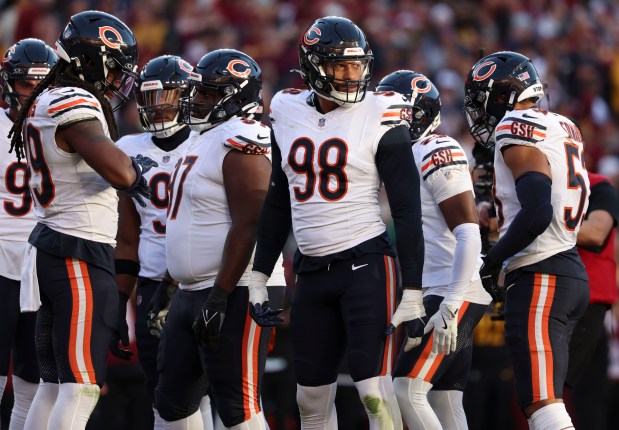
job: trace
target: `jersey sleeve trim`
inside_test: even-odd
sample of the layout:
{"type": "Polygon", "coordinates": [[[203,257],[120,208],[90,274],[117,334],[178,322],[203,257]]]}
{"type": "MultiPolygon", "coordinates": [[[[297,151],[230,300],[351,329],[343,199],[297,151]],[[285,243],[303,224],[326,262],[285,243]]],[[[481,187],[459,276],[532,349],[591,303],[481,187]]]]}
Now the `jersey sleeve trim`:
{"type": "Polygon", "coordinates": [[[241,135],[238,135],[233,138],[229,138],[225,140],[225,145],[244,152],[259,155],[267,154],[270,153],[270,143],[262,143],[254,141],[241,135]]]}
{"type": "Polygon", "coordinates": [[[496,130],[496,141],[498,142],[506,140],[511,144],[535,144],[547,138],[547,127],[541,124],[521,118],[508,117],[503,120],[496,130]]]}
{"type": "Polygon", "coordinates": [[[388,106],[384,113],[382,114],[381,121],[381,125],[391,126],[392,125],[397,125],[402,124],[404,120],[402,116],[402,110],[411,108],[411,105],[402,104],[400,105],[392,105],[388,106]]]}

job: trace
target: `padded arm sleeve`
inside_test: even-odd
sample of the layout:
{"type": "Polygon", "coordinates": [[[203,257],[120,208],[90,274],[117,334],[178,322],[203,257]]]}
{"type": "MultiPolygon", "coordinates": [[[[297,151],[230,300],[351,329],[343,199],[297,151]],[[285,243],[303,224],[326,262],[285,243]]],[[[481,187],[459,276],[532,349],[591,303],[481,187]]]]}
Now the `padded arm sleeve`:
{"type": "Polygon", "coordinates": [[[261,214],[258,227],[256,252],[254,260],[253,271],[257,271],[270,276],[277,261],[285,245],[291,229],[291,212],[288,180],[281,166],[281,152],[271,132],[272,154],[272,170],[270,187],[261,214]]]}
{"type": "Polygon", "coordinates": [[[516,191],[521,208],[509,227],[506,233],[490,251],[489,256],[494,261],[499,263],[523,250],[548,228],[553,218],[553,208],[551,202],[552,181],[548,176],[540,172],[532,171],[523,174],[516,181],[516,191]]]}
{"type": "Polygon", "coordinates": [[[379,175],[385,186],[395,228],[396,236],[396,244],[401,270],[403,287],[413,287],[420,288],[421,284],[424,258],[424,247],[421,217],[420,188],[420,180],[413,156],[408,129],[404,126],[398,126],[386,132],[379,142],[376,155],[376,163],[379,175]]]}

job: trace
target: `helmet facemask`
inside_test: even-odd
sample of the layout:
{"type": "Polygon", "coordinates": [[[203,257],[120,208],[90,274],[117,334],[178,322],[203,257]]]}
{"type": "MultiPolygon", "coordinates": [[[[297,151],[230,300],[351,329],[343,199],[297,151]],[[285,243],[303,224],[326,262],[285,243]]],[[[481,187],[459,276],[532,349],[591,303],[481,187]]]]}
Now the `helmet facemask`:
{"type": "Polygon", "coordinates": [[[171,136],[184,126],[180,121],[180,110],[179,105],[182,97],[186,90],[179,87],[171,87],[167,88],[159,81],[148,81],[142,83],[140,90],[136,92],[136,100],[141,122],[145,129],[160,138],[165,138],[171,136]]]}
{"type": "MultiPolygon", "coordinates": [[[[309,82],[312,87],[319,95],[340,105],[361,102],[364,98],[371,78],[372,58],[364,55],[359,56],[341,57],[332,58],[318,54],[309,54],[308,57],[313,73],[309,73],[315,78],[309,82]],[[357,75],[358,79],[349,79],[345,76],[357,75]]],[[[360,48],[349,48],[346,50],[358,49],[364,51],[360,48]]]]}

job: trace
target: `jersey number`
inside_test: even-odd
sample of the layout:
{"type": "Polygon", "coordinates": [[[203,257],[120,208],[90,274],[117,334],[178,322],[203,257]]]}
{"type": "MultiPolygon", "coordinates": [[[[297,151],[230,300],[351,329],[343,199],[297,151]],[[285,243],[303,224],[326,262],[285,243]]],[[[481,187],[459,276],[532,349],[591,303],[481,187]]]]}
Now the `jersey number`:
{"type": "MultiPolygon", "coordinates": [[[[151,177],[149,184],[151,195],[151,201],[154,207],[158,209],[168,209],[169,201],[168,193],[170,182],[170,175],[166,172],[159,172],[151,177]]],[[[152,222],[154,232],[163,235],[166,233],[166,225],[157,220],[152,222]]]]}
{"type": "Polygon", "coordinates": [[[187,157],[179,159],[175,167],[175,168],[170,185],[169,201],[173,203],[172,206],[168,206],[168,218],[175,221],[183,194],[183,186],[188,174],[193,167],[198,158],[197,156],[187,156],[187,157]],[[176,195],[174,195],[174,191],[175,185],[180,168],[183,164],[185,167],[180,177],[180,181],[178,186],[176,195]]]}
{"type": "Polygon", "coordinates": [[[16,206],[14,202],[10,200],[4,200],[4,208],[7,214],[17,217],[24,216],[30,212],[32,205],[32,200],[29,187],[29,172],[27,164],[19,164],[16,162],[8,166],[5,177],[6,188],[9,193],[20,196],[22,200],[21,205],[16,206]],[[18,178],[20,179],[18,183],[18,178]]]}
{"type": "Polygon", "coordinates": [[[28,124],[26,128],[27,148],[27,154],[32,175],[31,178],[35,178],[35,173],[38,173],[41,179],[40,184],[32,185],[32,191],[36,199],[43,208],[47,207],[52,201],[55,195],[55,187],[51,177],[51,173],[44,156],[40,131],[32,124],[28,124]]]}
{"type": "Polygon", "coordinates": [[[348,182],[345,171],[348,149],[346,143],[339,139],[330,139],[325,141],[319,146],[317,163],[320,169],[316,174],[314,167],[315,147],[313,142],[307,138],[299,138],[292,144],[288,158],[288,163],[292,170],[298,174],[306,175],[306,183],[304,189],[294,186],[295,199],[300,202],[308,201],[313,195],[318,177],[318,190],[325,201],[337,201],[344,197],[347,191],[348,182]],[[330,152],[335,153],[335,160],[331,163],[328,158],[330,152]],[[302,155],[301,161],[298,160],[300,151],[302,155]],[[330,186],[333,178],[335,186],[330,186]]]}
{"type": "Polygon", "coordinates": [[[586,170],[584,162],[584,157],[579,152],[579,147],[569,142],[565,142],[566,159],[568,167],[568,189],[580,189],[580,196],[577,210],[575,216],[573,213],[573,208],[568,206],[564,207],[564,222],[567,229],[571,231],[574,231],[582,219],[585,204],[587,196],[586,183],[583,174],[586,174],[586,170]],[[580,161],[579,165],[582,167],[582,171],[578,171],[577,168],[576,160],[580,161]]]}

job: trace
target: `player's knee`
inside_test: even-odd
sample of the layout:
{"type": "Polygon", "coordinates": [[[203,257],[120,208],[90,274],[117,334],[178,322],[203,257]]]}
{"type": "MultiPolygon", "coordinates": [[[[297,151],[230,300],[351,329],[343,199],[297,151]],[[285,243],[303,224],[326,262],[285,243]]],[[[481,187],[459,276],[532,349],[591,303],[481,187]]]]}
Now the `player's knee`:
{"type": "Polygon", "coordinates": [[[401,408],[412,406],[414,408],[420,406],[425,406],[429,404],[428,399],[428,393],[433,385],[420,379],[404,377],[396,377],[393,382],[396,397],[401,408]]]}
{"type": "Polygon", "coordinates": [[[154,397],[155,408],[156,408],[161,418],[167,422],[176,421],[189,417],[197,411],[200,405],[199,402],[202,399],[198,399],[198,402],[183,402],[182,399],[178,398],[177,397],[156,389],[154,397]]]}
{"type": "Polygon", "coordinates": [[[372,417],[391,416],[389,403],[393,398],[393,387],[389,376],[389,387],[385,387],[385,377],[378,377],[378,376],[355,382],[355,385],[368,416],[372,417]]]}
{"type": "Polygon", "coordinates": [[[302,417],[306,416],[327,416],[329,409],[333,407],[334,403],[337,384],[335,383],[313,387],[305,386],[297,384],[297,401],[300,413],[302,417]]]}

